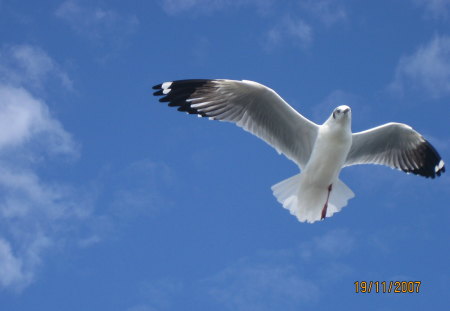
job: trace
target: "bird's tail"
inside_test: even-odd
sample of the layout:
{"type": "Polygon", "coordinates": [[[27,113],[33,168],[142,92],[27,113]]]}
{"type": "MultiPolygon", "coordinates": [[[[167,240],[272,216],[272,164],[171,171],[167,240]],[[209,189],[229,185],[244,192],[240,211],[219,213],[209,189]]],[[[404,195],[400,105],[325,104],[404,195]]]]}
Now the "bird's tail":
{"type": "MultiPolygon", "coordinates": [[[[327,187],[319,187],[303,182],[301,174],[297,174],[276,184],[271,187],[274,195],[284,208],[288,209],[292,215],[295,215],[299,221],[312,223],[321,219],[321,214],[328,195],[328,191],[327,187]]],[[[352,190],[341,181],[338,178],[333,184],[328,203],[326,217],[330,217],[335,213],[340,211],[343,207],[347,205],[348,200],[354,197],[352,190]]]]}

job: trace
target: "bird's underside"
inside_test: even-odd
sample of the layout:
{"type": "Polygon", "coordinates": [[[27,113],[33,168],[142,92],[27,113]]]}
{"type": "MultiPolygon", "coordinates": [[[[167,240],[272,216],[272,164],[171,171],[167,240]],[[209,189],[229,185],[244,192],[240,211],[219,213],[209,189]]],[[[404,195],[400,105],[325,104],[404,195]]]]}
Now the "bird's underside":
{"type": "Polygon", "coordinates": [[[277,93],[263,85],[252,81],[241,81],[221,79],[198,79],[166,82],[153,87],[155,96],[162,96],[159,100],[184,112],[216,120],[232,122],[260,138],[297,164],[302,172],[277,184],[272,187],[273,192],[279,202],[301,221],[312,222],[328,217],[339,211],[355,194],[338,178],[341,167],[359,164],[379,164],[428,178],[434,178],[445,172],[445,165],[435,148],[417,132],[407,125],[399,123],[390,123],[361,132],[352,134],[350,130],[351,112],[348,106],[337,107],[323,125],[318,125],[304,117],[284,101],[277,93]],[[338,152],[330,145],[342,146],[348,143],[348,148],[338,152]],[[337,155],[328,160],[326,154],[334,150],[337,155]],[[321,148],[328,148],[326,153],[317,151],[321,148]]]}

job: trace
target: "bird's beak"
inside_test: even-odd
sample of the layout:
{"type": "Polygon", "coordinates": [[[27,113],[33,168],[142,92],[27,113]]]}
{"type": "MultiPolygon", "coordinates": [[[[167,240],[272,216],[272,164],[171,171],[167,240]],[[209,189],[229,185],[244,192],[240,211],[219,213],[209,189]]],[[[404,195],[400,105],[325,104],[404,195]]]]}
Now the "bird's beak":
{"type": "Polygon", "coordinates": [[[350,108],[347,108],[344,110],[343,111],[344,114],[350,111],[350,108]]]}

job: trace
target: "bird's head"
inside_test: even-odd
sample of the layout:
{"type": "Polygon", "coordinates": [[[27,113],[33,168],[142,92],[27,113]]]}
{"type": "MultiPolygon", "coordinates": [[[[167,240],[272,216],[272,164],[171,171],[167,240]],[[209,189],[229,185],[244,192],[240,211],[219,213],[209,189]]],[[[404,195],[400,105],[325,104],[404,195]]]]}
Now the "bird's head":
{"type": "Polygon", "coordinates": [[[341,120],[350,119],[351,119],[351,109],[350,107],[345,105],[342,105],[335,108],[332,114],[332,118],[337,121],[341,120]]]}

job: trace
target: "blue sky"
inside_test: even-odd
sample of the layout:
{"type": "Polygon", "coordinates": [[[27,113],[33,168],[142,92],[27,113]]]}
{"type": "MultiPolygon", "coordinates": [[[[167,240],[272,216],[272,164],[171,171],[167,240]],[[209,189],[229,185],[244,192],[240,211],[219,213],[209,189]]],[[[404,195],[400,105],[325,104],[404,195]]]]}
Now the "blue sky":
{"type": "Polygon", "coordinates": [[[305,116],[320,124],[325,121],[335,106],[346,104],[353,109],[353,132],[393,121],[407,123],[420,132],[436,147],[444,160],[450,159],[450,0],[343,1],[203,0],[115,1],[0,1],[0,305],[2,310],[102,310],[137,311],[200,310],[328,310],[334,308],[353,310],[445,309],[449,304],[450,276],[448,265],[450,258],[450,174],[431,180],[376,166],[360,166],[343,169],[341,179],[357,194],[342,211],[321,223],[309,224],[300,223],[277,203],[269,187],[297,173],[296,166],[258,139],[231,124],[210,121],[179,113],[156,101],[150,86],[166,81],[190,78],[222,78],[254,80],[269,86],[305,116]],[[354,294],[354,281],[423,281],[419,294],[354,294]]]}

